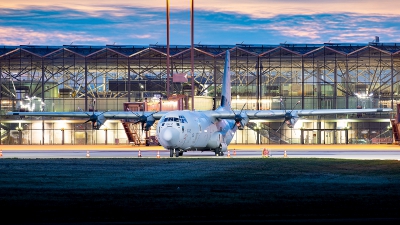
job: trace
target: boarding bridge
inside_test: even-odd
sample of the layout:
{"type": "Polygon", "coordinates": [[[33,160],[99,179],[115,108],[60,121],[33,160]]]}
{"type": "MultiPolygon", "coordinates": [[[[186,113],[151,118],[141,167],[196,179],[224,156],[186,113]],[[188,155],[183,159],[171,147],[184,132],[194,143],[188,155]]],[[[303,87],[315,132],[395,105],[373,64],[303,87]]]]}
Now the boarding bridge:
{"type": "Polygon", "coordinates": [[[393,119],[391,119],[392,130],[394,142],[399,143],[400,143],[400,104],[397,104],[397,110],[396,117],[393,119]]]}
{"type": "Polygon", "coordinates": [[[268,139],[270,143],[283,144],[288,144],[288,138],[281,134],[282,133],[277,132],[270,127],[262,123],[260,123],[261,127],[259,128],[257,128],[257,124],[253,122],[248,122],[246,126],[258,133],[262,136],[268,139]]]}
{"type": "MultiPolygon", "coordinates": [[[[123,103],[124,111],[129,111],[141,114],[140,113],[145,111],[150,112],[163,111],[182,110],[185,108],[184,103],[185,95],[173,95],[167,100],[157,99],[153,99],[149,102],[147,98],[142,102],[127,102],[123,103]]],[[[154,145],[159,145],[156,135],[151,135],[151,131],[142,131],[141,123],[134,119],[125,119],[121,121],[128,139],[129,143],[133,145],[147,145],[145,146],[154,145]]],[[[156,121],[152,127],[157,127],[157,121],[156,121]]]]}

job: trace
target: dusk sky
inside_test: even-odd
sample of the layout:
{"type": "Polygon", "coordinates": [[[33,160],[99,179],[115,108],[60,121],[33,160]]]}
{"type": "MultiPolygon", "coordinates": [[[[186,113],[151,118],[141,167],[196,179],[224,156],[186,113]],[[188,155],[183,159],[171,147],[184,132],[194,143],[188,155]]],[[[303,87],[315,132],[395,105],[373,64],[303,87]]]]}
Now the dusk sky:
{"type": "MultiPolygon", "coordinates": [[[[254,44],[277,45],[281,43],[305,44],[340,43],[366,43],[374,41],[375,36],[379,36],[380,42],[389,43],[400,42],[400,1],[395,0],[247,0],[195,0],[194,27],[194,44],[217,45],[254,44]]],[[[59,0],[55,1],[43,0],[30,1],[26,0],[3,0],[0,4],[0,45],[14,46],[25,45],[36,45],[59,46],[72,44],[77,45],[94,45],[98,46],[113,45],[139,45],[166,44],[166,0],[115,0],[111,1],[97,0],[59,0]]],[[[190,0],[170,0],[170,45],[190,45],[191,41],[190,32],[190,0]]]]}

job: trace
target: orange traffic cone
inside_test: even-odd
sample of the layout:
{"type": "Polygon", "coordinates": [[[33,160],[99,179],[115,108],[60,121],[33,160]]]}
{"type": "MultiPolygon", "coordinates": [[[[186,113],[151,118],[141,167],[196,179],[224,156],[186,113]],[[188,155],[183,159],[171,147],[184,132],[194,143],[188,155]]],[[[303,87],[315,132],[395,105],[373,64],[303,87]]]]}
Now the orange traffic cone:
{"type": "Polygon", "coordinates": [[[138,153],[138,157],[142,157],[140,149],[139,149],[138,153]]]}
{"type": "Polygon", "coordinates": [[[160,155],[158,150],[157,154],[157,158],[160,158],[160,155]]]}
{"type": "Polygon", "coordinates": [[[228,149],[228,153],[227,157],[230,157],[230,151],[228,149]]]}
{"type": "Polygon", "coordinates": [[[86,157],[90,157],[89,151],[87,151],[86,156],[86,157]]]}
{"type": "Polygon", "coordinates": [[[287,156],[287,153],[285,149],[284,154],[284,158],[288,157],[287,156]]]}
{"type": "Polygon", "coordinates": [[[236,155],[236,150],[234,148],[233,155],[236,155]]]}
{"type": "Polygon", "coordinates": [[[268,157],[268,150],[265,148],[264,147],[262,154],[263,157],[268,157]]]}

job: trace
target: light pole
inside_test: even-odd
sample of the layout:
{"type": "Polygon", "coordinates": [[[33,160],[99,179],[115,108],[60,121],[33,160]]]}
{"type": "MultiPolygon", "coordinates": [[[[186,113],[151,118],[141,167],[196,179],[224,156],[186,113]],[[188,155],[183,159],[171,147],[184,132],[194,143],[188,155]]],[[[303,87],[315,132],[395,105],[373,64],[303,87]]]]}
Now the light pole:
{"type": "Polygon", "coordinates": [[[107,139],[108,133],[107,128],[104,129],[105,133],[105,145],[107,145],[107,139]]]}
{"type": "Polygon", "coordinates": [[[166,0],[166,11],[167,29],[167,55],[166,64],[167,82],[167,98],[168,98],[170,94],[169,75],[170,71],[169,67],[170,61],[169,63],[170,58],[169,45],[169,12],[169,0],[166,0]]]}
{"type": "Polygon", "coordinates": [[[64,128],[61,128],[62,136],[62,145],[64,145],[64,128]]]}
{"type": "Polygon", "coordinates": [[[23,128],[20,126],[16,128],[18,131],[18,142],[20,146],[22,143],[22,132],[23,128]]]}
{"type": "Polygon", "coordinates": [[[191,0],[191,79],[191,86],[192,104],[192,111],[194,111],[194,0],[191,0]]]}

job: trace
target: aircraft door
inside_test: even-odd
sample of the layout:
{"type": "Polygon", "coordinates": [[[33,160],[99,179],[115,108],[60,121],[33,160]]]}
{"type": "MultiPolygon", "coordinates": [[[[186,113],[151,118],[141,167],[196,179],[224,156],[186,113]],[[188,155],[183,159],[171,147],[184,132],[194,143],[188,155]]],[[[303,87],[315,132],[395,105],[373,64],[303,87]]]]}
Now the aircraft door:
{"type": "Polygon", "coordinates": [[[181,136],[182,143],[181,145],[185,147],[184,145],[187,143],[188,136],[187,129],[185,129],[185,127],[182,123],[181,128],[181,133],[182,131],[181,136]]]}

